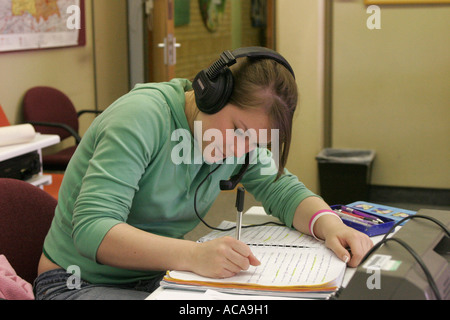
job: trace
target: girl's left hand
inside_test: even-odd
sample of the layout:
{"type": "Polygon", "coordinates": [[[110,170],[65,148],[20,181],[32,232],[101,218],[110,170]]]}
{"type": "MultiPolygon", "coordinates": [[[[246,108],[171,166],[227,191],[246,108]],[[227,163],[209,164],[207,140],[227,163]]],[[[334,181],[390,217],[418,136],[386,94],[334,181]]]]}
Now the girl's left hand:
{"type": "Polygon", "coordinates": [[[336,226],[325,234],[325,245],[334,252],[339,258],[348,263],[348,266],[353,267],[357,267],[360,263],[362,259],[373,246],[373,242],[367,235],[345,225],[341,224],[340,226],[336,226]],[[348,250],[348,247],[351,251],[351,254],[348,250]]]}

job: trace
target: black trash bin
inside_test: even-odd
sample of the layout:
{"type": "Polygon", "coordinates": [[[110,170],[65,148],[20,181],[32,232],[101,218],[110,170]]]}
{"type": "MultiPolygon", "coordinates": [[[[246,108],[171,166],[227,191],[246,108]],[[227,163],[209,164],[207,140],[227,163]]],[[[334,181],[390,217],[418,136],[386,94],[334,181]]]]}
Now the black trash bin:
{"type": "Polygon", "coordinates": [[[319,153],[316,158],[319,170],[320,194],[327,203],[331,205],[336,204],[347,204],[356,201],[369,201],[369,191],[372,165],[375,157],[375,151],[371,150],[339,149],[327,148],[319,153]]]}

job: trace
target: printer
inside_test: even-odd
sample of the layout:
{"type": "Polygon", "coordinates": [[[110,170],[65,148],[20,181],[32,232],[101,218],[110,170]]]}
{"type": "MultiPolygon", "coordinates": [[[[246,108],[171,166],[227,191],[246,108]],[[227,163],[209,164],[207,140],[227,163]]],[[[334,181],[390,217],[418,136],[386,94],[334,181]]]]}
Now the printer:
{"type": "Polygon", "coordinates": [[[450,223],[450,211],[425,209],[420,209],[412,219],[408,220],[400,230],[386,239],[379,247],[375,246],[373,252],[369,253],[357,268],[354,275],[345,288],[341,288],[336,294],[334,299],[343,300],[433,300],[437,299],[450,300],[450,242],[448,234],[450,223]],[[425,217],[431,217],[432,221],[425,217]]]}

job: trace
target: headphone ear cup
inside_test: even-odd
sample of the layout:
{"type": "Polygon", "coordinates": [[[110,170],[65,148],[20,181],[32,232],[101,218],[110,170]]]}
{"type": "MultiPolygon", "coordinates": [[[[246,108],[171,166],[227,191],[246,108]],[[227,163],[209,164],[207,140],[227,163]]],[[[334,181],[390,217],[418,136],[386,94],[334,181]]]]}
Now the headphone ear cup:
{"type": "Polygon", "coordinates": [[[231,70],[227,67],[225,67],[218,77],[212,80],[211,81],[207,75],[207,69],[202,71],[196,76],[192,85],[195,93],[196,104],[200,111],[209,114],[213,114],[219,112],[227,103],[233,91],[233,76],[231,70]]]}
{"type": "Polygon", "coordinates": [[[233,75],[231,71],[228,67],[225,67],[219,78],[222,83],[220,85],[221,89],[217,92],[216,99],[217,99],[215,104],[212,108],[212,113],[216,113],[223,109],[225,107],[229,100],[231,96],[233,91],[234,85],[233,75]]]}

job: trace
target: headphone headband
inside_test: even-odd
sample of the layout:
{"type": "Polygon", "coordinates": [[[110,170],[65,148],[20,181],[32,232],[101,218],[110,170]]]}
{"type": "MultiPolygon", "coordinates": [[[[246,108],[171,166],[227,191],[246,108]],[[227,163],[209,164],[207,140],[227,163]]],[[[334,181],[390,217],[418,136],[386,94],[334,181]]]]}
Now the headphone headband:
{"type": "Polygon", "coordinates": [[[233,90],[233,75],[229,67],[236,63],[236,59],[243,57],[247,57],[251,59],[271,59],[283,65],[292,75],[295,79],[294,71],[290,65],[280,54],[273,50],[263,47],[245,47],[236,49],[232,51],[227,50],[223,52],[218,60],[213,63],[210,67],[200,72],[195,78],[192,85],[194,90],[197,106],[203,113],[213,114],[219,112],[228,102],[233,90]]]}
{"type": "Polygon", "coordinates": [[[236,59],[242,57],[246,57],[254,59],[271,59],[283,65],[292,75],[295,80],[295,74],[292,68],[285,58],[275,51],[268,48],[262,47],[245,47],[236,49],[232,52],[236,59]]]}
{"type": "Polygon", "coordinates": [[[278,53],[270,49],[262,47],[246,47],[242,48],[239,48],[232,51],[227,50],[222,53],[217,61],[210,66],[207,70],[208,77],[212,80],[216,78],[220,73],[225,66],[229,67],[236,63],[236,59],[243,57],[247,57],[253,59],[271,59],[281,64],[288,69],[295,79],[295,74],[289,63],[278,53]]]}

